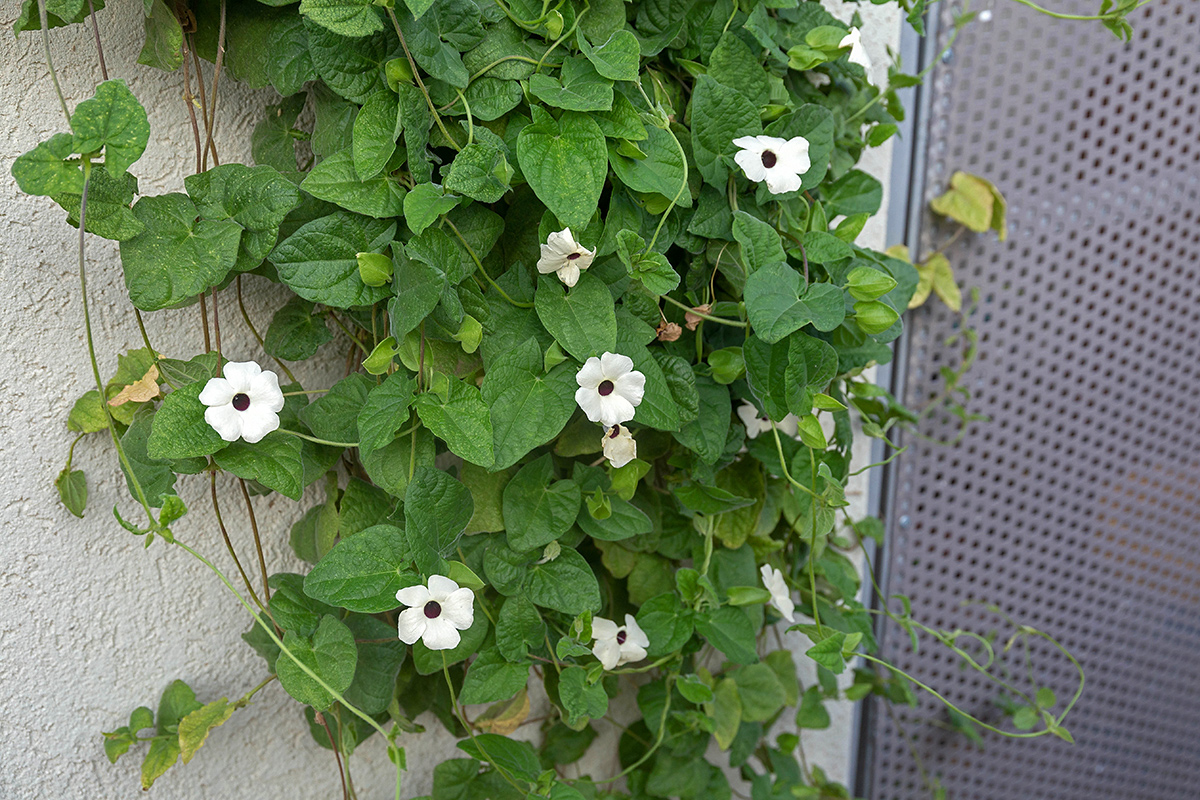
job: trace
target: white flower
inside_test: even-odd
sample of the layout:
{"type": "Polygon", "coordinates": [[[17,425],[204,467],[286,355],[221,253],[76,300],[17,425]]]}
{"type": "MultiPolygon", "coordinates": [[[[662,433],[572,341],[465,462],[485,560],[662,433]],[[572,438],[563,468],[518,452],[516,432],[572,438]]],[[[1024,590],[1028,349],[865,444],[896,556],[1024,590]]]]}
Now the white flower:
{"type": "Polygon", "coordinates": [[[851,47],[851,51],[848,60],[852,63],[862,66],[865,70],[869,71],[871,67],[871,63],[865,48],[860,41],[861,33],[859,29],[855,27],[851,27],[848,34],[839,42],[839,48],[851,47]]]}
{"type": "Polygon", "coordinates": [[[629,429],[619,424],[606,429],[603,435],[602,444],[604,456],[614,468],[621,468],[636,458],[637,451],[636,443],[629,429]]]}
{"type": "Polygon", "coordinates": [[[209,379],[198,398],[207,408],[204,415],[205,420],[227,443],[242,439],[249,443],[256,443],[280,427],[278,412],[284,408],[284,398],[280,389],[277,375],[271,371],[263,371],[255,362],[227,362],[223,370],[224,376],[209,379]]]}
{"type": "Polygon", "coordinates": [[[607,671],[627,663],[638,662],[647,656],[646,648],[650,646],[649,640],[632,615],[625,614],[625,625],[619,626],[613,621],[600,617],[594,617],[592,623],[592,632],[596,642],[591,650],[607,671]]]}
{"type": "Polygon", "coordinates": [[[569,227],[563,230],[549,234],[547,242],[540,246],[541,255],[536,265],[539,273],[546,274],[556,272],[560,280],[568,287],[573,287],[579,279],[582,270],[587,269],[594,259],[595,251],[589,250],[576,242],[569,227]]]}
{"type": "Polygon", "coordinates": [[[813,415],[816,416],[826,440],[831,443],[834,439],[836,430],[836,421],[833,416],[832,412],[822,412],[818,409],[813,408],[813,415]]]}
{"type": "Polygon", "coordinates": [[[781,571],[764,563],[760,571],[765,588],[771,593],[770,604],[777,609],[788,622],[794,622],[794,604],[790,597],[790,593],[781,571]]]}
{"type": "Polygon", "coordinates": [[[752,182],[766,181],[769,191],[773,194],[780,194],[799,190],[802,184],[801,176],[809,171],[811,164],[809,156],[809,143],[804,137],[798,136],[788,140],[770,136],[744,136],[733,140],[733,144],[742,149],[733,158],[752,182]]]}
{"type": "Polygon", "coordinates": [[[633,369],[633,361],[628,356],[606,352],[599,358],[592,356],[578,372],[576,377],[579,388],[575,395],[575,399],[590,421],[600,423],[608,428],[633,419],[636,407],[641,403],[644,393],[645,375],[633,369]]]}
{"type": "MultiPolygon", "coordinates": [[[[763,433],[769,433],[771,429],[771,420],[767,415],[763,414],[749,401],[743,401],[737,412],[746,429],[747,438],[753,439],[763,433]]],[[[781,434],[794,438],[798,432],[798,420],[793,414],[789,414],[780,421],[774,424],[781,434]]]]}
{"type": "Polygon", "coordinates": [[[411,586],[399,590],[396,595],[398,601],[409,607],[398,616],[397,623],[399,639],[410,646],[419,639],[431,650],[449,650],[458,646],[461,639],[459,631],[469,629],[473,622],[473,606],[474,594],[470,588],[460,588],[456,582],[444,576],[431,575],[426,586],[411,586]]]}

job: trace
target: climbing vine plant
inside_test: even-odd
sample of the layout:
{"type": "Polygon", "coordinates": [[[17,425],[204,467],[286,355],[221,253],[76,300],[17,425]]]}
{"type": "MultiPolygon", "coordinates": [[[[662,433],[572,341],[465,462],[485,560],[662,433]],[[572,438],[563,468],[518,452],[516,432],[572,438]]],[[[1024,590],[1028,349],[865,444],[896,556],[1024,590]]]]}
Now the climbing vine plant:
{"type": "MultiPolygon", "coordinates": [[[[355,795],[347,759],[366,738],[384,738],[401,796],[405,742],[426,710],[459,739],[460,754],[434,769],[433,797],[551,798],[844,797],[850,794],[804,757],[798,730],[828,727],[827,701],[875,696],[906,704],[928,688],[875,656],[875,614],[942,645],[998,684],[1013,724],[996,728],[950,707],[962,731],[1071,738],[1062,722],[1074,702],[995,670],[991,638],[928,628],[910,616],[907,601],[873,611],[860,602],[860,572],[847,553],[883,533],[879,519],[851,519],[845,497],[855,436],[881,438],[919,418],[863,374],[889,359],[905,311],[933,293],[959,311],[963,299],[941,251],[917,262],[855,243],[883,197],[880,182],[854,165],[897,133],[903,112],[895,91],[921,81],[891,65],[885,86],[871,83],[857,15],[848,26],[812,0],[405,0],[145,1],[143,64],[181,82],[195,144],[193,173],[171,194],[141,195],[133,172],[154,131],[124,77],[108,75],[99,33],[94,37],[104,82],[74,106],[59,92],[65,126],[10,167],[23,192],[50,197],[78,230],[80,291],[95,386],[76,401],[66,425],[80,437],[108,436],[138,512],[112,511],[128,533],[184,550],[207,565],[252,618],[244,639],[263,659],[246,695],[202,702],[181,679],[103,738],[111,761],[137,747],[145,789],[177,762],[188,763],[214,730],[275,679],[298,704],[316,743],[333,751],[344,796],[355,795]],[[114,240],[145,347],[121,354],[108,381],[98,369],[87,302],[88,234],[114,240]],[[230,79],[279,92],[252,134],[253,165],[223,162],[214,137],[217,106],[230,79]],[[193,546],[177,486],[205,482],[236,576],[227,576],[193,546]],[[256,516],[254,499],[272,493],[297,502],[289,537],[297,571],[270,573],[256,516]],[[562,768],[582,759],[621,692],[635,694],[612,771],[567,779],[562,768]],[[160,353],[140,323],[144,312],[203,327],[203,353],[160,353]],[[330,386],[301,386],[288,365],[329,354],[347,352],[345,377],[330,386]],[[268,281],[287,291],[270,320],[251,319],[242,286],[268,281]],[[818,681],[802,686],[779,626],[805,634],[818,681]],[[510,736],[529,724],[531,682],[550,699],[534,743],[510,736]],[[261,346],[250,353],[221,346],[235,313],[261,346]],[[249,528],[254,546],[233,546],[232,526],[249,528]],[[237,484],[222,513],[219,473],[237,484]]],[[[1003,196],[985,180],[961,173],[933,208],[971,231],[1005,233],[1003,196]]],[[[94,21],[105,0],[26,0],[15,28],[49,40],[52,27],[94,21]]],[[[74,443],[56,488],[72,514],[86,513],[87,478],[71,465],[74,443]]],[[[1096,18],[1122,36],[1133,2],[1105,0],[1096,18]]],[[[919,29],[925,0],[899,0],[919,29]]],[[[1047,635],[1013,622],[1013,642],[1047,635]]],[[[971,421],[953,387],[944,399],[971,421]]]]}

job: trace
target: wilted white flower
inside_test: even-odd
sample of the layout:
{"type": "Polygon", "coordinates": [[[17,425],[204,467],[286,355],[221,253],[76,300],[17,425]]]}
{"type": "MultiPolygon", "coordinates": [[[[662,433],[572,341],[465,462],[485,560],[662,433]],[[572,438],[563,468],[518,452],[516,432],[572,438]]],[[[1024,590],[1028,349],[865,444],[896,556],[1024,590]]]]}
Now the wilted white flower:
{"type": "Polygon", "coordinates": [[[625,614],[625,625],[619,626],[613,621],[600,617],[594,617],[592,623],[592,631],[595,642],[591,652],[598,658],[605,669],[610,670],[627,663],[637,662],[645,658],[650,642],[631,614],[625,614]]]}
{"type": "Polygon", "coordinates": [[[582,270],[587,269],[594,259],[595,251],[588,249],[577,243],[569,227],[548,235],[547,243],[540,245],[541,255],[536,265],[539,273],[546,274],[556,272],[560,280],[568,287],[573,287],[579,279],[582,270]]]}
{"type": "Polygon", "coordinates": [[[284,408],[284,399],[276,373],[263,370],[255,362],[227,362],[223,370],[223,377],[214,377],[207,382],[199,396],[200,402],[207,406],[204,416],[205,420],[227,443],[242,439],[249,443],[256,443],[280,427],[278,412],[284,408]]]}
{"type": "Polygon", "coordinates": [[[760,571],[764,586],[771,595],[770,602],[788,622],[794,622],[794,604],[790,597],[790,593],[781,571],[764,563],[760,571]]]}
{"type": "Polygon", "coordinates": [[[602,445],[604,456],[614,468],[621,468],[636,458],[637,450],[635,441],[629,429],[619,424],[606,429],[603,435],[602,445]]]}
{"type": "Polygon", "coordinates": [[[839,43],[839,48],[851,47],[851,51],[848,58],[850,62],[862,66],[865,70],[869,71],[871,67],[871,63],[865,48],[861,42],[861,31],[856,27],[851,27],[849,32],[839,43]]]}
{"type": "Polygon", "coordinates": [[[605,352],[600,358],[590,357],[578,372],[576,377],[579,388],[575,395],[575,399],[590,421],[600,423],[608,428],[633,419],[636,407],[641,403],[644,393],[645,375],[633,369],[633,360],[624,355],[605,352]]]}
{"type": "MultiPolygon", "coordinates": [[[[738,415],[746,429],[747,438],[753,439],[763,433],[769,433],[771,429],[771,420],[767,415],[762,413],[749,401],[744,401],[737,411],[738,415]]],[[[798,420],[793,414],[789,414],[780,421],[774,424],[781,434],[794,438],[798,432],[798,420]]]]}
{"type": "Polygon", "coordinates": [[[802,175],[810,170],[809,142],[802,135],[786,140],[776,137],[761,135],[757,136],[746,136],[733,140],[733,144],[741,149],[733,158],[752,182],[766,181],[769,190],[773,195],[799,190],[802,184],[802,175]]]}
{"type": "Polygon", "coordinates": [[[470,588],[460,588],[456,582],[444,576],[431,575],[426,586],[411,586],[399,590],[396,595],[398,601],[409,607],[398,616],[397,623],[399,639],[410,646],[419,639],[431,650],[448,650],[457,647],[461,641],[460,631],[470,628],[473,622],[473,606],[474,594],[470,588]]]}

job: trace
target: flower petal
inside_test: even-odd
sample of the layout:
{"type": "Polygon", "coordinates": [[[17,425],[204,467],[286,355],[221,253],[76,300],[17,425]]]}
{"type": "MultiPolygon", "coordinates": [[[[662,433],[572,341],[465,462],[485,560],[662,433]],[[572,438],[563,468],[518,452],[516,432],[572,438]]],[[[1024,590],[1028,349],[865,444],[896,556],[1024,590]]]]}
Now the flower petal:
{"type": "Polygon", "coordinates": [[[456,582],[447,577],[435,574],[430,576],[427,582],[428,588],[432,599],[442,603],[454,592],[460,588],[456,582]]]}
{"type": "Polygon", "coordinates": [[[397,600],[406,606],[413,608],[422,609],[427,602],[431,599],[430,593],[427,587],[418,584],[400,589],[396,594],[397,600]]]}
{"type": "Polygon", "coordinates": [[[231,403],[233,396],[238,392],[224,377],[214,377],[207,382],[199,396],[200,402],[206,406],[219,406],[231,403]]]}
{"type": "Polygon", "coordinates": [[[645,649],[629,640],[627,640],[625,644],[620,646],[620,657],[618,662],[618,666],[643,660],[647,654],[645,649]]]}
{"type": "Polygon", "coordinates": [[[598,640],[615,638],[619,630],[619,628],[615,622],[606,618],[598,617],[593,617],[592,624],[592,636],[598,640]]]}
{"type": "Polygon", "coordinates": [[[580,276],[580,269],[574,264],[570,262],[566,262],[564,266],[557,271],[557,275],[561,282],[569,288],[573,287],[577,282],[580,276]]]}
{"type": "Polygon", "coordinates": [[[397,619],[397,628],[398,638],[405,643],[410,645],[415,643],[425,633],[428,621],[424,614],[422,608],[410,608],[401,613],[397,619]]]}
{"type": "Polygon", "coordinates": [[[601,360],[594,356],[587,359],[584,365],[578,370],[576,378],[577,384],[581,387],[586,387],[594,390],[601,381],[605,379],[605,375],[601,365],[601,360]]]}
{"type": "Polygon", "coordinates": [[[246,442],[252,444],[259,442],[266,436],[280,427],[280,421],[277,413],[264,406],[257,406],[252,404],[250,408],[241,413],[241,435],[246,442]]]}
{"type": "Polygon", "coordinates": [[[633,370],[615,380],[615,394],[619,394],[635,407],[640,404],[643,399],[646,379],[644,374],[639,371],[633,370]]]}
{"type": "Polygon", "coordinates": [[[795,604],[788,596],[772,597],[772,604],[788,622],[795,622],[794,613],[795,604]]]}
{"type": "Polygon", "coordinates": [[[793,172],[780,171],[779,169],[767,170],[766,181],[768,189],[772,194],[782,194],[795,191],[801,188],[802,182],[800,175],[793,172]]]}
{"type": "Polygon", "coordinates": [[[216,406],[207,408],[204,415],[205,422],[216,431],[224,441],[231,442],[237,441],[242,433],[242,415],[233,408],[231,404],[216,406]]]}
{"type": "Polygon", "coordinates": [[[465,630],[471,627],[473,620],[474,593],[470,588],[464,587],[453,592],[441,603],[442,609],[442,617],[460,630],[465,630]]]}
{"type": "Polygon", "coordinates": [[[634,363],[630,357],[618,353],[604,352],[600,359],[600,364],[605,378],[615,381],[624,375],[633,371],[634,363]]]}
{"type": "Polygon", "coordinates": [[[621,657],[621,648],[614,639],[607,639],[597,640],[592,649],[593,654],[601,663],[606,670],[610,670],[616,667],[620,663],[621,657]]]}
{"type": "Polygon", "coordinates": [[[732,144],[737,147],[754,152],[759,153],[765,148],[760,140],[765,137],[759,136],[743,136],[732,140],[732,144]]]}
{"type": "Polygon", "coordinates": [[[631,432],[625,427],[618,425],[615,429],[617,435],[613,435],[613,429],[606,430],[602,435],[602,449],[605,457],[614,468],[621,468],[636,458],[637,449],[636,442],[633,438],[631,432]]]}
{"type": "Polygon", "coordinates": [[[541,244],[541,255],[536,266],[540,274],[547,274],[555,272],[563,267],[566,263],[565,255],[556,253],[549,245],[541,244]]]}
{"type": "Polygon", "coordinates": [[[550,233],[547,238],[547,246],[555,253],[565,258],[570,253],[578,251],[579,246],[572,233],[570,228],[568,227],[560,231],[550,233]]]}
{"type": "Polygon", "coordinates": [[[458,646],[461,641],[461,636],[457,628],[443,617],[428,620],[421,640],[429,650],[449,650],[458,646]]]}
{"type": "Polygon", "coordinates": [[[650,643],[648,637],[638,624],[635,617],[629,614],[625,614],[625,619],[627,635],[627,644],[631,642],[643,648],[648,648],[650,643]]]}
{"type": "Polygon", "coordinates": [[[575,392],[575,399],[577,403],[591,422],[600,422],[604,409],[603,399],[594,388],[586,388],[582,387],[575,392]]]}
{"type": "Polygon", "coordinates": [[[282,410],[285,404],[285,399],[280,388],[277,374],[271,371],[263,371],[252,379],[249,394],[252,406],[258,406],[266,408],[276,413],[282,410]]]}
{"type": "Polygon", "coordinates": [[[598,399],[599,411],[598,418],[594,419],[588,414],[590,421],[600,422],[606,427],[611,427],[632,420],[635,415],[635,408],[630,402],[615,391],[607,397],[601,397],[598,392],[594,393],[598,399]]]}
{"type": "Polygon", "coordinates": [[[798,434],[798,418],[792,414],[788,414],[785,418],[776,424],[780,433],[793,438],[798,434]]]}
{"type": "Polygon", "coordinates": [[[755,182],[761,182],[766,176],[766,168],[763,166],[761,158],[761,151],[742,150],[734,155],[734,161],[743,171],[748,179],[755,182]]]}
{"type": "Polygon", "coordinates": [[[227,379],[236,392],[243,392],[250,393],[253,379],[262,372],[261,367],[256,362],[248,361],[246,362],[227,362],[222,369],[223,376],[227,379]]]}

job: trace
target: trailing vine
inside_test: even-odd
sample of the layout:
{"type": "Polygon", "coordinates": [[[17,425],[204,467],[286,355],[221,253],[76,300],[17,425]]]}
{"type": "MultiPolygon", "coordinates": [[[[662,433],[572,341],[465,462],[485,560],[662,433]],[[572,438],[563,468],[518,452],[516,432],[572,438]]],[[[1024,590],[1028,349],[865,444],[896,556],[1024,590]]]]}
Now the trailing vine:
{"type": "MultiPolygon", "coordinates": [[[[122,76],[109,76],[95,17],[104,0],[25,0],[15,31],[39,31],[66,126],[11,165],[21,190],[56,201],[77,229],[82,317],[95,384],[76,401],[66,424],[76,434],[57,485],[63,504],[79,517],[87,510],[87,478],[72,465],[77,444],[94,433],[108,436],[138,512],[112,511],[124,530],[196,557],[254,619],[243,639],[264,659],[250,692],[202,703],[181,679],[103,739],[111,761],[143,745],[142,787],[193,756],[218,727],[275,680],[300,706],[316,743],[332,750],[344,797],[356,796],[348,759],[364,739],[385,738],[401,797],[406,742],[427,710],[458,738],[462,755],[436,767],[432,797],[850,797],[805,756],[797,731],[829,726],[825,703],[838,698],[910,703],[919,691],[938,697],[964,732],[1071,739],[1064,723],[1084,684],[1061,709],[1051,689],[1002,674],[989,638],[922,625],[904,598],[866,608],[852,554],[863,538],[882,540],[882,523],[847,514],[852,444],[945,409],[971,423],[960,378],[976,355],[973,333],[962,330],[963,362],[931,409],[914,414],[863,374],[888,360],[905,312],[934,294],[958,312],[963,300],[942,248],[913,264],[905,251],[880,252],[855,243],[883,200],[880,182],[855,166],[864,152],[894,137],[904,113],[896,93],[923,78],[889,66],[886,86],[874,85],[856,13],[848,26],[816,2],[621,0],[354,0],[146,2],[142,64],[181,84],[194,148],[183,191],[141,196],[132,172],[155,131],[122,76]],[[927,685],[876,656],[876,617],[934,641],[1003,690],[1013,718],[1005,727],[978,721],[927,685]],[[88,234],[115,240],[144,346],[122,354],[107,382],[99,370],[88,303],[88,234]],[[278,91],[249,142],[253,166],[223,159],[216,146],[217,107],[230,80],[278,91]],[[104,80],[89,99],[65,98],[49,55],[52,27],[88,24],[104,80]],[[622,727],[617,770],[568,779],[561,768],[582,759],[621,693],[635,693],[639,719],[622,727]],[[180,483],[204,482],[237,576],[225,575],[186,533],[180,483]],[[271,572],[256,515],[253,498],[273,493],[298,502],[289,536],[299,572],[271,572]],[[146,334],[143,312],[202,327],[204,353],[161,353],[146,334]],[[289,365],[345,352],[346,376],[331,386],[303,387],[289,365]],[[291,293],[269,321],[252,319],[242,295],[250,282],[274,282],[291,293]],[[802,687],[779,625],[807,635],[818,683],[802,687]],[[508,735],[530,723],[529,681],[540,681],[551,704],[536,745],[508,735]],[[240,317],[269,361],[221,340],[235,299],[240,317]],[[228,531],[235,523],[252,529],[254,552],[236,549],[228,531]],[[233,499],[217,491],[218,473],[238,478],[233,499]]],[[[1006,232],[1003,195],[985,179],[959,173],[932,209],[976,234],[1006,232]]],[[[1126,15],[1144,2],[1104,0],[1094,19],[1127,37],[1126,15]]],[[[1014,644],[1047,634],[1010,620],[1014,644]]],[[[919,29],[925,0],[898,0],[919,29]]]]}

